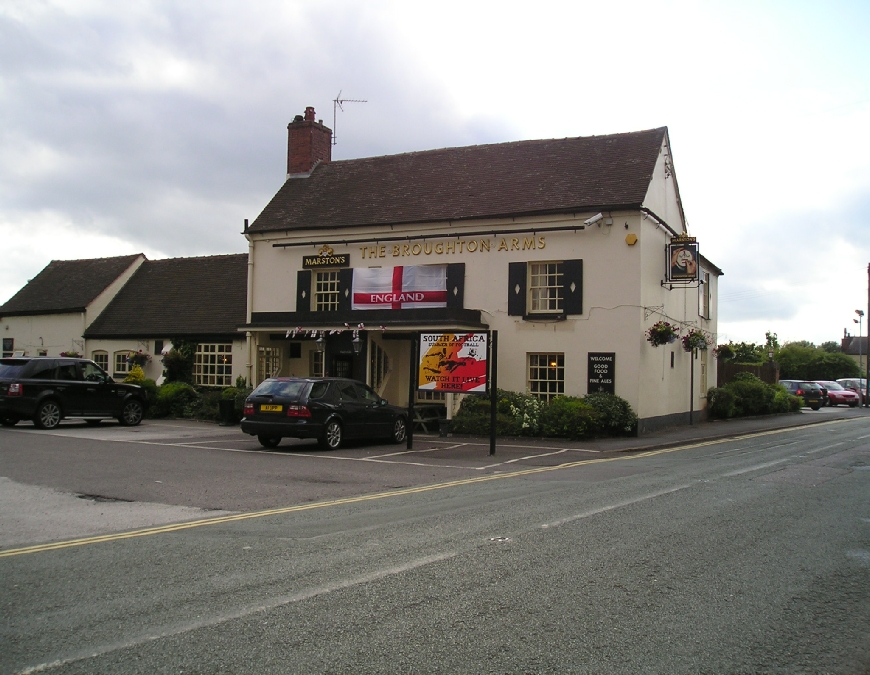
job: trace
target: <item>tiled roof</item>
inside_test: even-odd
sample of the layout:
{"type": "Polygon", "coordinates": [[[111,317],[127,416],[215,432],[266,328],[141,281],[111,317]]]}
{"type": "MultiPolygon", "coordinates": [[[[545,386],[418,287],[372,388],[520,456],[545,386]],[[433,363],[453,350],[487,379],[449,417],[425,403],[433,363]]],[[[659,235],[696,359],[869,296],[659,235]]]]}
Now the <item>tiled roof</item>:
{"type": "Polygon", "coordinates": [[[250,232],[406,223],[419,223],[478,218],[555,213],[585,210],[640,206],[644,200],[667,129],[663,128],[603,136],[527,141],[453,148],[380,157],[329,162],[318,165],[307,178],[289,178],[249,228],[250,232]]]}
{"type": "Polygon", "coordinates": [[[50,314],[59,313],[82,312],[102,292],[139,258],[141,254],[125,256],[79,260],[58,260],[52,261],[17,293],[0,308],[0,316],[50,314]]]}
{"type": "Polygon", "coordinates": [[[191,258],[177,258],[145,262],[104,311],[85,331],[85,338],[120,338],[175,337],[236,334],[236,328],[246,322],[247,253],[191,258]]]}

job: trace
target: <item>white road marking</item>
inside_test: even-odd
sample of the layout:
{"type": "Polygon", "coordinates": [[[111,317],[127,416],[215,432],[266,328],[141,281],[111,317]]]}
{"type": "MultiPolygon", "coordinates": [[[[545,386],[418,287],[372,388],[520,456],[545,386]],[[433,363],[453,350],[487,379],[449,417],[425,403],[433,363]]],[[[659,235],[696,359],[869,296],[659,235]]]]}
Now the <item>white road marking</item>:
{"type": "Polygon", "coordinates": [[[321,596],[336,591],[368,583],[407,572],[424,566],[443,561],[455,556],[456,552],[446,552],[428,556],[400,565],[379,570],[352,578],[337,580],[331,583],[282,596],[271,598],[266,602],[245,606],[232,611],[220,613],[204,619],[164,627],[156,632],[144,633],[124,641],[95,647],[21,670],[19,675],[28,675],[45,671],[77,662],[99,657],[117,651],[138,646],[164,638],[174,636],[217,625],[274,609],[283,606],[321,596]]]}
{"type": "Polygon", "coordinates": [[[692,487],[692,484],[686,484],[626,500],[613,504],[593,509],[571,516],[540,525],[544,529],[561,526],[567,523],[595,515],[627,506],[692,487]]]}

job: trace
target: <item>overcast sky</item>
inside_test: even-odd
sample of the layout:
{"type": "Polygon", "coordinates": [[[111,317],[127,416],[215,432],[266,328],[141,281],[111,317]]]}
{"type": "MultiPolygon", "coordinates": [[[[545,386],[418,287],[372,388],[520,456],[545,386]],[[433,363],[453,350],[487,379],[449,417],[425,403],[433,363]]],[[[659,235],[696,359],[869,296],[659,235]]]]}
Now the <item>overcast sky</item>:
{"type": "Polygon", "coordinates": [[[292,1],[0,0],[0,303],[4,302],[52,260],[113,256],[143,251],[150,259],[244,252],[243,218],[254,219],[283,182],[286,168],[286,124],[309,104],[331,128],[335,95],[368,103],[347,103],[337,116],[334,160],[482,143],[614,133],[667,126],[690,233],[699,238],[702,253],[726,272],[720,283],[719,341],[763,342],[768,329],[781,340],[839,341],[845,327],[857,336],[854,309],[867,309],[867,266],[870,261],[870,11],[869,2],[728,1],[488,2],[292,1]]]}

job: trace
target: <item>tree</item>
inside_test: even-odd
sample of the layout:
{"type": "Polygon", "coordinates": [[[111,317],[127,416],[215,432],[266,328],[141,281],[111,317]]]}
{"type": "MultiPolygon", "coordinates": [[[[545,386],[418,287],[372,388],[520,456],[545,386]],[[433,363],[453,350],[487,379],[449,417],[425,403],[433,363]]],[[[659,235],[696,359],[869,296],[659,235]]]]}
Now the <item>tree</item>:
{"type": "Polygon", "coordinates": [[[859,365],[847,355],[841,352],[831,353],[806,341],[800,341],[786,344],[777,354],[777,360],[780,366],[780,376],[784,379],[815,380],[834,380],[847,377],[858,377],[859,365]]]}
{"type": "Polygon", "coordinates": [[[820,347],[823,350],[828,353],[837,353],[842,351],[840,343],[833,341],[826,341],[821,344],[820,347]]]}

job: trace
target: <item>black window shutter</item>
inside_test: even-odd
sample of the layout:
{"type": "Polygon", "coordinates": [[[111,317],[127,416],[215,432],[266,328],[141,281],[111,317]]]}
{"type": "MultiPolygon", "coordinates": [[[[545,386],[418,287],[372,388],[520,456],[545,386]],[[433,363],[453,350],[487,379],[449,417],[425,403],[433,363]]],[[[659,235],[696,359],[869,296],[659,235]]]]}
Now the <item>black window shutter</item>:
{"type": "Polygon", "coordinates": [[[338,271],[339,287],[339,311],[348,311],[352,308],[353,276],[353,268],[343,268],[338,271]]]}
{"type": "Polygon", "coordinates": [[[297,270],[297,288],[296,313],[309,313],[311,308],[311,270],[297,270]]]}
{"type": "Polygon", "coordinates": [[[464,289],[465,263],[453,263],[447,265],[446,277],[447,291],[447,308],[464,308],[464,289]]]}
{"type": "Polygon", "coordinates": [[[508,284],[508,314],[512,316],[522,316],[526,314],[527,263],[521,262],[514,262],[509,263],[508,284]]]}
{"type": "Polygon", "coordinates": [[[583,265],[582,259],[577,259],[573,260],[565,260],[562,264],[562,293],[564,312],[567,315],[578,315],[583,313],[583,285],[582,281],[583,265]]]}

